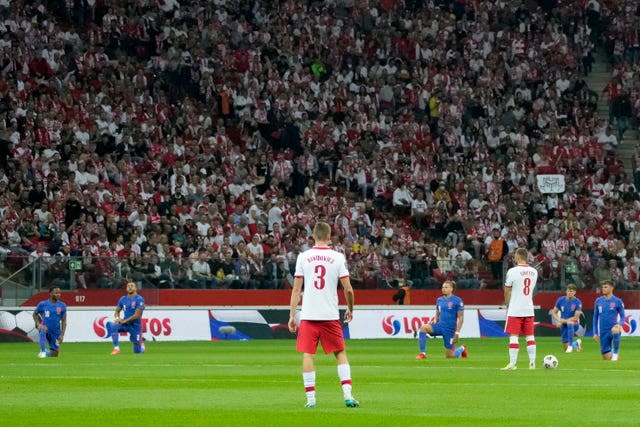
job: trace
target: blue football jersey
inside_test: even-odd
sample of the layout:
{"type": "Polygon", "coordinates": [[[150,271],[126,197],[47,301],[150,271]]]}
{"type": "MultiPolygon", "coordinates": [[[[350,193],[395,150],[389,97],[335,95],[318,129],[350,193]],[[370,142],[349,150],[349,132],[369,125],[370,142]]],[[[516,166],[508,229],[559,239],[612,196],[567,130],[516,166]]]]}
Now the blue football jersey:
{"type": "Polygon", "coordinates": [[[455,329],[457,324],[458,313],[464,310],[464,303],[457,295],[452,295],[448,297],[441,296],[436,300],[436,309],[439,314],[439,322],[445,327],[449,329],[455,329]]]}
{"type": "Polygon", "coordinates": [[[615,296],[608,298],[601,296],[596,299],[594,306],[594,333],[599,334],[603,334],[609,332],[612,327],[617,324],[621,324],[624,320],[625,316],[623,300],[615,296]]]}
{"type": "Polygon", "coordinates": [[[576,311],[582,311],[582,304],[580,299],[576,298],[570,299],[565,296],[561,296],[556,302],[555,307],[559,309],[561,319],[568,319],[574,316],[576,311]]]}
{"type": "MultiPolygon", "coordinates": [[[[131,298],[127,294],[126,296],[121,297],[118,303],[118,307],[124,312],[124,318],[128,318],[134,315],[136,310],[144,311],[145,305],[143,296],[137,295],[131,298]]],[[[137,319],[129,324],[133,325],[138,325],[141,323],[141,319],[137,319]]]]}
{"type": "Polygon", "coordinates": [[[44,324],[50,332],[56,332],[61,330],[61,322],[66,314],[67,310],[66,304],[60,301],[53,303],[48,299],[40,302],[37,306],[35,312],[39,314],[44,324]]]}

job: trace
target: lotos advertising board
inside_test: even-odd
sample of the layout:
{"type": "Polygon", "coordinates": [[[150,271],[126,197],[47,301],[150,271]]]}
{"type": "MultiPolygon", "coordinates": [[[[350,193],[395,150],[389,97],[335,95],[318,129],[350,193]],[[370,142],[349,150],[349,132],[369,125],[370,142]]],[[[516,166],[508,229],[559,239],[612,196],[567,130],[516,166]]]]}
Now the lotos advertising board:
{"type": "MultiPolygon", "coordinates": [[[[175,341],[198,340],[210,340],[211,336],[207,310],[163,310],[145,309],[142,320],[142,333],[145,341],[175,341]]],[[[109,310],[69,310],[67,316],[67,330],[65,336],[65,342],[96,342],[109,340],[105,323],[113,319],[113,309],[109,310]]]]}
{"type": "MultiPolygon", "coordinates": [[[[250,309],[234,307],[212,309],[203,308],[165,309],[146,308],[142,321],[143,336],[146,341],[202,341],[230,339],[234,340],[288,338],[296,337],[287,330],[289,307],[277,307],[250,309]],[[227,334],[223,332],[222,326],[233,326],[235,332],[227,334]]],[[[382,338],[414,338],[421,326],[432,319],[436,312],[432,305],[422,308],[389,308],[355,309],[352,322],[344,325],[345,337],[353,339],[382,338]]],[[[96,308],[69,309],[65,342],[109,342],[105,323],[113,317],[113,308],[96,307],[96,308]]],[[[466,307],[461,337],[465,338],[505,336],[503,328],[507,310],[487,307],[466,307]]],[[[18,308],[0,311],[0,342],[37,341],[38,334],[34,327],[31,310],[18,308]]],[[[547,309],[538,309],[536,315],[536,335],[558,336],[559,331],[551,321],[547,309]]],[[[626,310],[623,328],[623,336],[640,336],[640,310],[626,310]]],[[[582,331],[586,335],[591,335],[591,312],[587,309],[582,331]]]]}
{"type": "MultiPolygon", "coordinates": [[[[405,309],[400,310],[396,309],[387,310],[375,309],[370,310],[362,309],[355,309],[353,319],[348,326],[348,331],[349,337],[353,339],[363,338],[414,338],[423,324],[429,322],[435,314],[434,308],[424,309],[425,310],[405,309]]],[[[463,327],[461,331],[461,338],[467,338],[480,337],[477,310],[472,309],[470,310],[465,310],[463,327]]]]}

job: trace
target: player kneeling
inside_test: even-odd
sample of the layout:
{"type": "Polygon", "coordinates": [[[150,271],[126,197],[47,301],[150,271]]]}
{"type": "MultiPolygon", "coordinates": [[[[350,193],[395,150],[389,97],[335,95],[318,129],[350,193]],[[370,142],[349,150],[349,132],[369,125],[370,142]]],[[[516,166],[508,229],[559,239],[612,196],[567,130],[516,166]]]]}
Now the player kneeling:
{"type": "Polygon", "coordinates": [[[427,334],[434,336],[442,336],[445,350],[445,358],[467,358],[467,350],[465,346],[456,347],[464,319],[464,304],[461,298],[453,294],[455,287],[455,281],[447,280],[442,285],[442,296],[438,297],[436,304],[436,312],[435,316],[429,323],[425,324],[420,328],[419,337],[419,346],[420,352],[416,358],[417,360],[426,359],[426,352],[427,334]]]}
{"type": "Polygon", "coordinates": [[[137,285],[133,282],[129,282],[126,287],[127,295],[121,297],[115,310],[115,317],[114,322],[107,322],[106,325],[108,333],[111,337],[114,345],[111,355],[116,355],[120,353],[119,342],[119,336],[120,332],[129,333],[131,342],[133,343],[133,349],[134,353],[143,353],[145,349],[142,338],[141,323],[141,318],[145,307],[144,298],[137,293],[137,285]],[[121,312],[125,315],[121,318],[121,312]]]}

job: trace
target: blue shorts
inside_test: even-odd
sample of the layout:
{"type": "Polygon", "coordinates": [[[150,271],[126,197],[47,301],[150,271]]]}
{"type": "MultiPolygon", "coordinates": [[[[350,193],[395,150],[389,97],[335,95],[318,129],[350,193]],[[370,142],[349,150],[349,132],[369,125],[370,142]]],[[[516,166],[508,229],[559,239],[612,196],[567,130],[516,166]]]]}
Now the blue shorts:
{"type": "Polygon", "coordinates": [[[571,324],[573,325],[562,324],[560,329],[561,331],[561,335],[562,343],[570,343],[572,342],[575,335],[575,331],[579,328],[580,324],[571,324]]]}
{"type": "Polygon", "coordinates": [[[612,351],[612,347],[613,335],[610,330],[600,335],[599,343],[600,345],[600,351],[603,355],[612,351]]]}
{"type": "Polygon", "coordinates": [[[141,324],[121,324],[111,323],[111,333],[118,333],[122,332],[129,333],[130,337],[130,341],[135,344],[135,343],[139,343],[142,341],[141,330],[141,324]]]}
{"type": "Polygon", "coordinates": [[[431,325],[433,330],[433,335],[438,336],[443,336],[443,344],[445,348],[449,350],[453,348],[453,338],[455,334],[455,327],[454,330],[440,322],[435,324],[431,325]]]}
{"type": "Polygon", "coordinates": [[[47,343],[50,350],[53,351],[59,351],[59,347],[60,347],[59,343],[60,331],[54,331],[48,330],[45,334],[46,343],[47,343]]]}

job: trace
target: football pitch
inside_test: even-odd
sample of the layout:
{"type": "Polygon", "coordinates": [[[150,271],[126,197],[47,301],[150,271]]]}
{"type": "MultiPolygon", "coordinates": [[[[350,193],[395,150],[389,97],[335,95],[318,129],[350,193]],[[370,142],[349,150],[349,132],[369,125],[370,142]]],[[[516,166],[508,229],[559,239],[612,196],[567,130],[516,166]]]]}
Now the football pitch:
{"type": "Polygon", "coordinates": [[[417,340],[349,340],[348,350],[352,371],[354,395],[362,405],[358,408],[344,407],[333,355],[319,355],[316,359],[317,385],[317,408],[306,409],[301,373],[301,356],[296,353],[294,340],[262,340],[172,343],[148,342],[145,355],[133,355],[130,342],[121,342],[121,355],[110,357],[111,343],[64,343],[59,358],[37,359],[37,344],[0,344],[0,425],[7,426],[70,425],[113,426],[369,426],[640,426],[640,339],[623,338],[619,362],[609,362],[600,360],[597,344],[586,338],[583,353],[563,354],[558,338],[538,338],[538,370],[527,370],[526,350],[521,347],[518,371],[500,371],[507,362],[507,338],[462,340],[469,346],[469,359],[444,360],[441,340],[429,340],[426,360],[416,361],[417,340]],[[541,367],[544,354],[555,354],[559,360],[559,367],[553,371],[541,367]]]}

